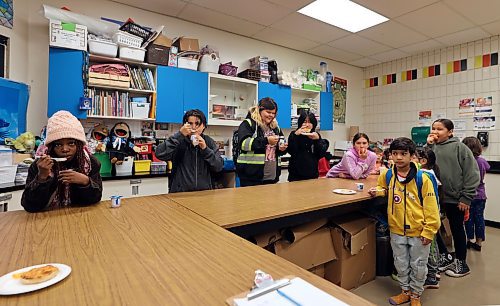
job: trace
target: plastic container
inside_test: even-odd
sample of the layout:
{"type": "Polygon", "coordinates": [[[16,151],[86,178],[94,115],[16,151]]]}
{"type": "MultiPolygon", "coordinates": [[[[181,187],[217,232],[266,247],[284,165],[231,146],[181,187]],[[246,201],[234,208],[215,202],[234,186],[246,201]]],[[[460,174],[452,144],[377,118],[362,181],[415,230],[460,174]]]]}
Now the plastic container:
{"type": "Polygon", "coordinates": [[[131,21],[128,21],[120,27],[120,30],[124,31],[129,33],[140,37],[145,41],[149,39],[149,37],[154,33],[148,29],[137,24],[131,21]]]}
{"type": "Polygon", "coordinates": [[[112,165],[108,154],[104,152],[96,152],[98,153],[94,153],[94,158],[95,156],[97,160],[98,159],[101,165],[100,172],[101,176],[102,174],[111,175],[112,165]]]}
{"type": "Polygon", "coordinates": [[[166,173],[167,169],[167,164],[165,161],[162,161],[158,162],[152,162],[151,165],[151,173],[154,174],[161,174],[166,173]]]}
{"type": "Polygon", "coordinates": [[[134,162],[134,158],[130,156],[128,156],[122,161],[124,162],[120,165],[116,164],[115,169],[116,167],[116,175],[131,175],[132,173],[134,162]]]}
{"type": "Polygon", "coordinates": [[[198,68],[198,64],[199,60],[185,57],[178,57],[178,68],[183,68],[193,70],[197,70],[198,68]]]}
{"type": "Polygon", "coordinates": [[[123,46],[136,48],[140,48],[142,44],[143,40],[142,38],[123,31],[119,31],[114,34],[113,35],[112,39],[114,43],[118,44],[119,46],[123,46]]]}
{"type": "Polygon", "coordinates": [[[119,51],[119,58],[121,59],[134,61],[143,62],[145,57],[146,50],[145,49],[133,48],[122,46],[120,46],[119,51]]]}
{"type": "Polygon", "coordinates": [[[0,184],[10,183],[14,183],[15,181],[17,169],[17,165],[11,165],[7,166],[0,166],[0,184]]]}
{"type": "Polygon", "coordinates": [[[89,51],[92,54],[115,58],[117,55],[118,49],[118,45],[112,42],[101,40],[99,40],[89,39],[88,43],[89,51]]]}
{"type": "Polygon", "coordinates": [[[140,119],[145,119],[149,118],[150,104],[151,103],[135,102],[131,102],[132,116],[133,118],[140,119]]]}
{"type": "Polygon", "coordinates": [[[151,160],[135,160],[134,162],[134,166],[135,174],[148,174],[150,173],[151,165],[151,160]]]}
{"type": "Polygon", "coordinates": [[[0,147],[0,166],[11,166],[13,163],[13,153],[11,149],[7,147],[0,147]]]}
{"type": "Polygon", "coordinates": [[[376,237],[376,276],[387,276],[391,275],[393,268],[393,255],[390,243],[390,237],[388,236],[376,237]]]}

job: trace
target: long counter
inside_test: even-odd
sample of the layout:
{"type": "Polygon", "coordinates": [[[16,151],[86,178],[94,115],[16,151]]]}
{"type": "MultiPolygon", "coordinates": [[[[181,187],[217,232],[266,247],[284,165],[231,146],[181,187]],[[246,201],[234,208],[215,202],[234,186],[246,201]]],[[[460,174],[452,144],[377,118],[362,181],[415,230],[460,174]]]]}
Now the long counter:
{"type": "MultiPolygon", "coordinates": [[[[223,305],[227,298],[249,289],[252,284],[255,269],[261,269],[278,278],[288,275],[298,276],[350,305],[373,305],[368,301],[282,259],[225,230],[201,216],[176,203],[166,195],[123,199],[121,208],[110,208],[108,200],[91,207],[63,209],[34,214],[19,211],[0,214],[0,275],[24,267],[42,263],[63,263],[71,266],[73,271],[66,279],[50,288],[27,294],[12,296],[0,296],[0,304],[5,305],[223,305]]],[[[275,194],[276,204],[283,194],[275,194]]],[[[303,201],[308,200],[304,194],[303,201]]]]}

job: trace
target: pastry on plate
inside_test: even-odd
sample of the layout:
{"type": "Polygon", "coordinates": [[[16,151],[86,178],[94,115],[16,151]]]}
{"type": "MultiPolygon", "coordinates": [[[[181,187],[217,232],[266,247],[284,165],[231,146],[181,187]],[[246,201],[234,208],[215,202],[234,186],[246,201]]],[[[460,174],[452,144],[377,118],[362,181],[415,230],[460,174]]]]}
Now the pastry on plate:
{"type": "Polygon", "coordinates": [[[57,267],[50,265],[45,265],[45,266],[34,268],[28,271],[21,273],[14,274],[12,278],[20,279],[23,284],[36,284],[44,282],[49,280],[55,277],[59,273],[59,269],[57,267]]]}

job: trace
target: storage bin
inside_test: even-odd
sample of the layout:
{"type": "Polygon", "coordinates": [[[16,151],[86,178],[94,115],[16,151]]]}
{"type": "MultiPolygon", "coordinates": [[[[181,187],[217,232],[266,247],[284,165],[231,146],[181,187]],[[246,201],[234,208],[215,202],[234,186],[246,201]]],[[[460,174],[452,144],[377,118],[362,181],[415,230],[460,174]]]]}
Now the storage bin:
{"type": "Polygon", "coordinates": [[[15,181],[16,174],[17,170],[17,165],[12,165],[8,166],[1,166],[0,169],[0,184],[10,183],[14,183],[15,181]]]}
{"type": "Polygon", "coordinates": [[[98,153],[94,153],[94,157],[99,161],[101,165],[100,172],[101,175],[106,174],[104,175],[109,175],[111,174],[112,166],[108,153],[102,152],[96,152],[98,153]]]}
{"type": "Polygon", "coordinates": [[[92,54],[115,58],[117,55],[118,49],[118,45],[112,42],[103,40],[99,40],[89,39],[88,43],[89,51],[92,54]]]}
{"type": "Polygon", "coordinates": [[[120,165],[116,164],[115,166],[116,170],[116,175],[131,175],[132,173],[134,162],[134,158],[130,156],[128,156],[122,161],[124,162],[120,165]]]}
{"type": "Polygon", "coordinates": [[[178,57],[178,68],[183,68],[193,70],[197,70],[198,68],[198,59],[194,59],[185,57],[178,57]]]}
{"type": "Polygon", "coordinates": [[[133,48],[122,46],[120,46],[119,51],[119,58],[121,59],[134,61],[143,62],[145,57],[145,54],[146,50],[144,49],[133,48]]]}
{"type": "Polygon", "coordinates": [[[218,69],[220,64],[220,60],[216,53],[212,53],[210,54],[206,54],[201,57],[198,70],[203,72],[216,73],[218,72],[218,69]]]}
{"type": "Polygon", "coordinates": [[[146,60],[148,63],[167,66],[168,64],[170,47],[153,44],[147,47],[146,60]]]}
{"type": "Polygon", "coordinates": [[[0,147],[0,166],[11,166],[13,163],[13,154],[12,150],[8,147],[0,147]]]}
{"type": "Polygon", "coordinates": [[[135,160],[134,163],[134,173],[137,174],[146,174],[150,173],[151,165],[151,160],[135,160]]]}
{"type": "Polygon", "coordinates": [[[151,103],[135,102],[131,102],[132,114],[132,118],[141,119],[145,119],[149,118],[150,104],[151,103]]]}
{"type": "Polygon", "coordinates": [[[127,22],[120,27],[120,30],[127,32],[136,36],[140,37],[144,40],[142,41],[146,41],[150,38],[149,37],[154,33],[148,29],[137,24],[129,20],[127,22]]]}
{"type": "Polygon", "coordinates": [[[143,40],[142,38],[135,35],[130,34],[126,32],[120,31],[119,31],[114,34],[112,38],[113,42],[121,46],[137,48],[140,48],[142,44],[143,40]]]}
{"type": "Polygon", "coordinates": [[[158,162],[152,162],[151,165],[151,173],[154,174],[159,174],[166,173],[167,169],[167,164],[165,161],[162,161],[158,162]]]}
{"type": "Polygon", "coordinates": [[[219,67],[219,74],[230,76],[237,76],[237,71],[238,67],[232,65],[232,62],[228,62],[228,63],[221,64],[219,67]]]}

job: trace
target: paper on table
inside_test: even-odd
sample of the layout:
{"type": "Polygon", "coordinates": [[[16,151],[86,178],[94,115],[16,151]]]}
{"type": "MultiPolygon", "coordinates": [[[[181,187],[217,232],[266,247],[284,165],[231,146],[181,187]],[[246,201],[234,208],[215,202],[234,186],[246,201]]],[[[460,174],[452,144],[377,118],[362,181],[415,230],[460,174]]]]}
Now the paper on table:
{"type": "Polygon", "coordinates": [[[304,306],[322,305],[329,306],[349,306],[347,304],[330,295],[309,283],[300,278],[297,277],[292,279],[290,284],[284,287],[280,288],[280,291],[296,302],[295,304],[279,294],[275,291],[266,294],[251,300],[244,298],[234,299],[234,305],[239,306],[265,306],[269,305],[278,306],[294,306],[298,304],[304,306]]]}

